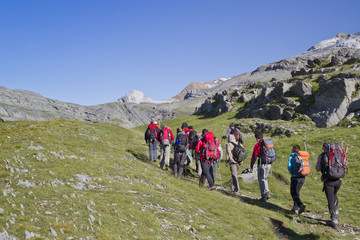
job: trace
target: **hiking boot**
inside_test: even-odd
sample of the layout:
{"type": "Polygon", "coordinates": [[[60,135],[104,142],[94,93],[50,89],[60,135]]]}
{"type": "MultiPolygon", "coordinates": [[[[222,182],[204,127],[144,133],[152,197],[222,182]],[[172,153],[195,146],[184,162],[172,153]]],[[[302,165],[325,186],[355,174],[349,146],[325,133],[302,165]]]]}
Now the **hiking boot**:
{"type": "Polygon", "coordinates": [[[332,219],[330,223],[330,226],[335,229],[338,230],[338,220],[336,219],[332,219]]]}
{"type": "Polygon", "coordinates": [[[165,166],[165,171],[168,171],[168,166],[165,166]]]}
{"type": "Polygon", "coordinates": [[[271,197],[270,192],[266,192],[265,194],[266,200],[269,200],[271,197]]]}
{"type": "Polygon", "coordinates": [[[291,213],[298,214],[299,214],[299,210],[297,209],[293,209],[295,208],[291,209],[291,213]]]}
{"type": "Polygon", "coordinates": [[[213,186],[209,188],[210,191],[215,190],[217,189],[215,188],[217,187],[213,186]]]}
{"type": "Polygon", "coordinates": [[[267,202],[267,198],[268,197],[264,196],[260,198],[260,201],[265,202],[267,202]]]}
{"type": "Polygon", "coordinates": [[[301,213],[305,212],[306,205],[304,204],[303,203],[300,207],[300,208],[298,212],[298,214],[303,214],[301,213]]]}

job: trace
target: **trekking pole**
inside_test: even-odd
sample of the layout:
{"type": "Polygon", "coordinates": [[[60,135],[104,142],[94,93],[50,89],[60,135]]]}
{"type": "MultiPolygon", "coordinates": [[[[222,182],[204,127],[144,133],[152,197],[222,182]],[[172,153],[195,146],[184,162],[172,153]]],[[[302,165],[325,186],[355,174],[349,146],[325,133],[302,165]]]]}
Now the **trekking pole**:
{"type": "Polygon", "coordinates": [[[307,151],[306,142],[305,138],[303,141],[304,143],[305,151],[307,151]]]}
{"type": "Polygon", "coordinates": [[[347,167],[347,155],[349,144],[349,140],[348,140],[345,153],[345,162],[344,162],[346,169],[347,167]]]}
{"type": "Polygon", "coordinates": [[[222,181],[220,167],[220,161],[218,164],[218,170],[220,179],[221,187],[224,187],[222,185],[222,181]]]}

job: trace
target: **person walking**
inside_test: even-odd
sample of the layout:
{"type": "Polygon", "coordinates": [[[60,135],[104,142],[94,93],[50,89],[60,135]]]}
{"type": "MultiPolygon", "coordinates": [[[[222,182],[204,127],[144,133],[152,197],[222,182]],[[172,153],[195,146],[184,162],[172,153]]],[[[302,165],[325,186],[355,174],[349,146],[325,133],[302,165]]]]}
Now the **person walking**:
{"type": "Polygon", "coordinates": [[[254,171],[253,170],[253,167],[256,161],[257,158],[258,160],[258,170],[257,175],[258,173],[258,179],[261,196],[260,200],[264,202],[268,201],[271,197],[267,179],[272,166],[272,163],[268,163],[264,161],[263,156],[262,149],[263,141],[263,134],[260,132],[255,132],[255,138],[257,142],[254,147],[250,166],[250,172],[254,171]]]}
{"type": "Polygon", "coordinates": [[[170,127],[166,126],[167,125],[162,125],[161,129],[158,133],[157,139],[160,143],[160,161],[159,166],[162,170],[163,169],[165,164],[165,170],[167,171],[169,167],[170,161],[170,149],[171,143],[174,138],[173,134],[170,127]]]}
{"type": "Polygon", "coordinates": [[[197,140],[197,133],[193,128],[192,126],[189,126],[187,131],[186,134],[188,138],[188,142],[189,146],[187,150],[187,164],[188,166],[192,166],[193,159],[193,155],[194,149],[196,145],[195,144],[197,140]]]}
{"type": "Polygon", "coordinates": [[[238,177],[238,173],[240,166],[242,163],[243,162],[238,163],[234,158],[233,153],[235,146],[239,144],[236,140],[234,135],[233,134],[229,134],[231,135],[228,135],[228,142],[226,145],[226,161],[230,164],[231,180],[231,189],[234,194],[239,195],[240,185],[239,187],[238,177]]]}
{"type": "Polygon", "coordinates": [[[215,189],[213,178],[211,173],[213,172],[212,165],[212,163],[213,159],[209,158],[207,158],[207,155],[212,154],[214,150],[210,150],[209,146],[208,148],[208,143],[212,142],[212,144],[215,148],[215,138],[213,133],[208,131],[207,129],[203,129],[202,133],[203,137],[199,140],[196,146],[195,151],[200,153],[199,154],[202,172],[202,176],[200,178],[200,183],[203,175],[208,181],[210,191],[211,190],[215,189]]]}
{"type": "Polygon", "coordinates": [[[229,126],[228,130],[227,130],[225,135],[221,138],[226,139],[227,139],[230,134],[234,135],[236,141],[242,144],[243,144],[242,135],[241,131],[237,128],[236,128],[234,123],[231,123],[229,126]]]}
{"type": "Polygon", "coordinates": [[[341,178],[335,179],[328,177],[329,167],[329,160],[331,159],[330,150],[331,147],[329,143],[324,143],[322,148],[323,152],[318,157],[316,166],[316,170],[322,173],[321,179],[324,183],[323,187],[323,191],[325,191],[328,203],[328,207],[331,219],[330,226],[334,228],[334,229],[338,229],[338,220],[339,216],[338,209],[338,202],[339,204],[337,193],[341,186],[342,182],[341,178]]]}
{"type": "Polygon", "coordinates": [[[159,128],[156,121],[151,121],[151,122],[145,132],[145,140],[149,147],[149,161],[152,162],[156,162],[158,154],[158,146],[157,135],[160,129],[159,128]]]}
{"type": "Polygon", "coordinates": [[[188,140],[186,135],[183,131],[182,128],[178,128],[177,131],[177,136],[176,134],[174,145],[173,143],[174,149],[174,164],[173,168],[175,177],[182,178],[185,163],[186,159],[186,151],[188,148],[188,140]]]}
{"type": "Polygon", "coordinates": [[[299,151],[300,153],[301,149],[299,145],[294,145],[292,149],[292,152],[288,160],[288,170],[291,175],[290,192],[294,203],[291,211],[297,214],[301,214],[305,211],[306,205],[301,201],[300,196],[300,191],[305,181],[305,176],[302,176],[298,174],[295,174],[296,168],[296,166],[295,157],[299,156],[299,151]]]}

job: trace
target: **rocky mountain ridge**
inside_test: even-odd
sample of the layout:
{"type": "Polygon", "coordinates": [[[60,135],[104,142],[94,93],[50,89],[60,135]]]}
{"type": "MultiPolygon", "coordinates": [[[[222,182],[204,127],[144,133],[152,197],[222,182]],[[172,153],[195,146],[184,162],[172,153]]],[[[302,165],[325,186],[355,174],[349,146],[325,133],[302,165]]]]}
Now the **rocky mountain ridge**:
{"type": "Polygon", "coordinates": [[[132,127],[148,123],[152,118],[161,121],[191,114],[195,112],[216,115],[233,109],[233,105],[237,102],[244,105],[238,110],[238,117],[256,117],[272,119],[289,119],[302,118],[311,119],[320,127],[331,126],[346,118],[351,119],[358,115],[360,102],[358,94],[360,69],[359,65],[360,53],[360,33],[354,34],[339,33],[333,39],[325,40],[314,46],[304,53],[290,58],[260,66],[256,70],[226,79],[221,79],[205,83],[192,83],[171,100],[166,100],[162,102],[152,100],[143,93],[134,91],[114,102],[91,106],[84,106],[68,103],[46,98],[38,94],[22,90],[11,90],[0,86],[0,120],[4,121],[27,120],[48,120],[54,118],[60,118],[94,122],[102,122],[116,124],[125,127],[132,127]],[[334,92],[327,92],[328,87],[335,88],[334,92]]]}

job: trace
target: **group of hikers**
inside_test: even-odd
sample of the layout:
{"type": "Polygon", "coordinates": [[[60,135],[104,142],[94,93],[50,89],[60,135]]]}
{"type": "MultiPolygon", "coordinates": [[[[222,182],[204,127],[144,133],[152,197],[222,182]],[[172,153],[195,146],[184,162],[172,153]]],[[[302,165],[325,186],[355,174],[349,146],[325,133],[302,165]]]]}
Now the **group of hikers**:
{"type": "MultiPolygon", "coordinates": [[[[158,145],[160,145],[160,161],[159,166],[161,169],[168,170],[170,166],[170,158],[171,150],[174,149],[174,155],[173,172],[175,177],[182,178],[183,176],[185,164],[191,166],[195,158],[196,170],[201,185],[208,185],[210,190],[215,190],[215,180],[216,168],[223,156],[223,150],[220,142],[213,133],[204,128],[201,133],[196,132],[193,127],[184,122],[181,127],[177,128],[176,136],[173,135],[171,128],[164,124],[160,127],[156,121],[152,121],[145,132],[145,140],[149,147],[149,156],[150,162],[156,162],[158,157],[158,145]]],[[[337,193],[341,185],[341,178],[345,175],[347,147],[345,152],[339,143],[323,143],[322,152],[318,157],[315,169],[323,174],[321,178],[324,183],[323,189],[326,195],[331,219],[330,226],[338,230],[338,200],[337,193]]],[[[257,161],[257,175],[261,196],[260,200],[264,202],[268,201],[271,197],[268,182],[268,177],[271,170],[272,164],[278,158],[274,146],[273,141],[269,139],[264,140],[262,132],[255,132],[256,143],[254,147],[249,167],[242,172],[251,174],[257,161]]],[[[294,145],[288,161],[288,169],[291,176],[290,191],[293,201],[293,207],[290,211],[296,214],[301,214],[305,212],[306,206],[300,199],[300,191],[305,181],[305,177],[310,174],[309,153],[300,149],[300,145],[294,145]]],[[[238,178],[238,172],[248,154],[244,149],[241,131],[231,122],[225,134],[222,138],[228,140],[225,145],[226,153],[226,162],[230,165],[231,179],[231,190],[235,195],[239,195],[240,188],[238,178]]]]}

